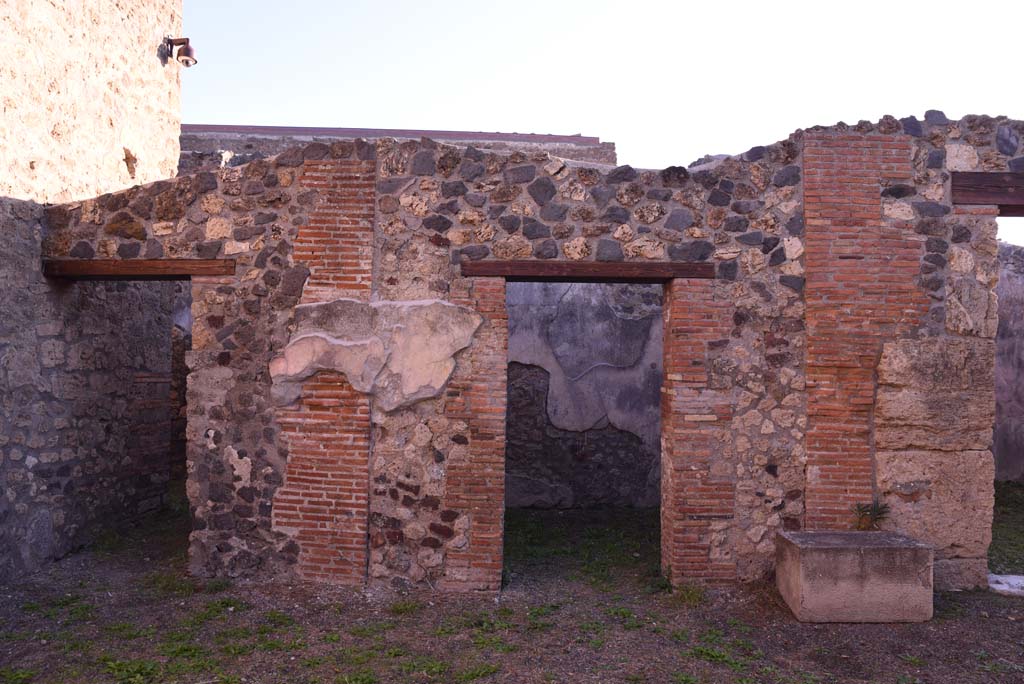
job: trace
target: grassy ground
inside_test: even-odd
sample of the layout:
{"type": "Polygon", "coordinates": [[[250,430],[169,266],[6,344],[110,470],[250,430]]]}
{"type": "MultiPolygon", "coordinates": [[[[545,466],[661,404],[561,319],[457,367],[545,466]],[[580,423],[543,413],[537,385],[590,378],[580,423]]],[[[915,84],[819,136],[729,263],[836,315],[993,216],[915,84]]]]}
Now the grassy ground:
{"type": "Polygon", "coordinates": [[[571,514],[520,512],[508,516],[506,586],[501,599],[373,590],[363,592],[302,583],[276,584],[193,580],[184,575],[185,521],[177,517],[110,538],[99,548],[69,558],[15,586],[0,588],[0,684],[55,682],[74,684],[239,683],[355,684],[605,682],[675,684],[801,684],[871,682],[879,684],[990,683],[1024,682],[1024,601],[985,593],[938,594],[934,621],[918,625],[803,625],[794,621],[768,584],[710,591],[692,585],[672,594],[658,576],[657,515],[643,512],[601,511],[571,514]]]}
{"type": "Polygon", "coordinates": [[[1024,575],[1024,483],[997,482],[993,527],[993,538],[989,553],[990,572],[997,574],[1011,574],[1024,575]]]}

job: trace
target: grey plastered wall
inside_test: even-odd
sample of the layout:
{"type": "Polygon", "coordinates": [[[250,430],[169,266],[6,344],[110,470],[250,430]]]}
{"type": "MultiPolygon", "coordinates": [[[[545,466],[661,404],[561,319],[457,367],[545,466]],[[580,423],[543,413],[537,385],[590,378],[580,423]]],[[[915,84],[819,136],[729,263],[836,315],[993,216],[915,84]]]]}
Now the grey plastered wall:
{"type": "Polygon", "coordinates": [[[995,382],[996,390],[996,415],[993,445],[997,480],[1024,480],[1024,247],[999,243],[999,280],[996,290],[998,298],[998,326],[996,340],[995,382]]]}
{"type": "Polygon", "coordinates": [[[508,507],[581,507],[598,505],[657,506],[659,496],[660,390],[662,375],[661,285],[513,282],[506,287],[509,316],[509,401],[507,427],[506,497],[508,507]]]}

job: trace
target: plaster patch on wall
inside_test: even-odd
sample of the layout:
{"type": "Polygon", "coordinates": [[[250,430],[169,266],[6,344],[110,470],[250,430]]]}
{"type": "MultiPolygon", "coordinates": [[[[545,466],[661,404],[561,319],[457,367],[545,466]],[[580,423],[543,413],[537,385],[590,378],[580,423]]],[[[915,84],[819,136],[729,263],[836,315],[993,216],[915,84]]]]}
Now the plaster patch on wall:
{"type": "Polygon", "coordinates": [[[454,354],[468,346],[483,318],[471,309],[437,300],[376,302],[367,303],[352,299],[337,299],[330,302],[303,305],[296,308],[295,329],[283,353],[271,361],[270,370],[274,382],[273,397],[277,405],[289,405],[298,399],[303,381],[319,371],[330,370],[342,372],[356,391],[376,396],[375,406],[387,412],[440,394],[455,367],[454,354]]]}

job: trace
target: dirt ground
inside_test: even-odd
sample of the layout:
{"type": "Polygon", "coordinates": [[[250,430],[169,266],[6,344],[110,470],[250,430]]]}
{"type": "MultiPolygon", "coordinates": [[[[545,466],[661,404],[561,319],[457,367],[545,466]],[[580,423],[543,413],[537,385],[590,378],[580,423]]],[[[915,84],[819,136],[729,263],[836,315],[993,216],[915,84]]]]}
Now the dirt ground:
{"type": "Polygon", "coordinates": [[[508,519],[506,588],[499,599],[377,589],[365,592],[301,583],[277,584],[192,580],[183,573],[187,522],[180,516],[167,516],[144,527],[110,536],[91,550],[75,554],[16,585],[0,588],[0,684],[43,682],[141,684],[178,682],[191,684],[268,683],[328,684],[555,682],[794,684],[872,682],[880,684],[985,683],[1024,682],[1024,601],[983,592],[937,594],[935,618],[930,623],[906,625],[806,625],[795,622],[769,584],[708,591],[693,586],[671,594],[658,576],[657,513],[621,511],[574,513],[516,512],[508,519]]]}

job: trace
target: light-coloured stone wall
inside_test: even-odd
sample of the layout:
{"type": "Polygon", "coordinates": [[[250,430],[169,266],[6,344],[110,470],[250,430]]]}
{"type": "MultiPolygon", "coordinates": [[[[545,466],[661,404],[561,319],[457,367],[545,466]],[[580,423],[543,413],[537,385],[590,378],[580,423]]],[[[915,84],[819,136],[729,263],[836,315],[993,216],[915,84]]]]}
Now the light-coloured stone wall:
{"type": "Polygon", "coordinates": [[[165,35],[181,35],[182,0],[8,0],[0,5],[0,110],[4,119],[0,131],[0,195],[49,203],[91,197],[127,186],[175,176],[179,154],[180,104],[180,64],[162,59],[158,52],[165,35]]]}

